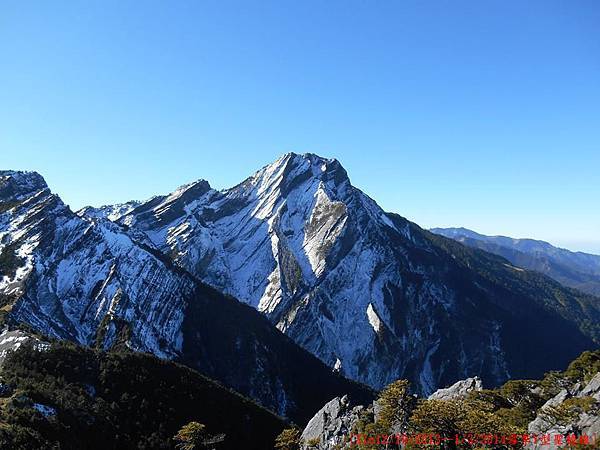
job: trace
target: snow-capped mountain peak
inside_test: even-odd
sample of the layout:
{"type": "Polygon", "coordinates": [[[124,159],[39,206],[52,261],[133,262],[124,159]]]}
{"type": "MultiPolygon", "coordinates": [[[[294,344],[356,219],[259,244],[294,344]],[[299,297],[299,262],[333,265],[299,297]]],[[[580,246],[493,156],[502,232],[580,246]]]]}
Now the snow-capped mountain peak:
{"type": "Polygon", "coordinates": [[[469,273],[469,288],[456,284],[454,272],[468,272],[436,245],[425,231],[397,215],[387,214],[370,198],[351,184],[346,171],[338,161],[311,154],[287,153],[234,187],[220,191],[201,189],[184,202],[165,200],[173,197],[180,198],[180,192],[141,205],[120,220],[144,232],[163,253],[170,255],[173,261],[209,284],[255,307],[298,343],[332,366],[340,368],[345,375],[378,388],[402,376],[415,380],[417,390],[427,394],[442,384],[476,373],[492,384],[504,381],[516,369],[505,349],[512,345],[502,341],[503,326],[508,326],[491,305],[498,299],[497,289],[469,273]],[[467,329],[456,322],[460,315],[479,325],[467,329]],[[460,358],[453,363],[443,362],[443,353],[457,354],[460,358]],[[473,309],[473,296],[480,298],[477,310],[473,309]]]}
{"type": "Polygon", "coordinates": [[[17,201],[37,193],[49,189],[43,177],[36,172],[28,171],[0,170],[0,200],[5,201],[17,201]]]}
{"type": "Polygon", "coordinates": [[[168,195],[151,198],[117,219],[123,232],[168,257],[172,262],[218,290],[231,295],[264,313],[278,328],[330,366],[339,369],[344,375],[378,388],[401,377],[412,380],[416,390],[427,395],[438,387],[477,373],[487,384],[498,384],[510,377],[534,377],[553,367],[549,361],[561,366],[592,343],[576,326],[597,321],[598,309],[588,302],[586,308],[574,313],[582,300],[557,286],[539,290],[547,281],[534,279],[489,256],[473,252],[451,241],[438,238],[398,215],[385,213],[376,202],[352,185],[340,162],[310,154],[288,153],[232,188],[218,191],[202,180],[185,186],[168,195]],[[531,326],[522,322],[533,315],[541,325],[531,326]]]}
{"type": "Polygon", "coordinates": [[[267,196],[274,193],[284,197],[297,185],[309,179],[322,182],[325,187],[332,191],[349,187],[350,183],[346,171],[336,159],[328,159],[309,153],[305,154],[287,153],[272,163],[262,168],[243,182],[233,188],[223,191],[226,195],[239,197],[262,196],[267,196]]]}
{"type": "Polygon", "coordinates": [[[167,245],[184,244],[186,235],[196,238],[198,231],[202,231],[202,205],[218,194],[204,181],[192,183],[167,196],[155,198],[141,205],[130,204],[73,213],[56,195],[52,194],[38,173],[0,172],[0,304],[10,326],[24,324],[48,336],[106,349],[118,345],[183,362],[243,393],[252,396],[279,413],[303,420],[331,396],[350,390],[370,398],[370,392],[335,375],[323,364],[282,335],[257,312],[201,283],[189,273],[174,265],[167,255],[160,252],[148,236],[158,240],[158,236],[108,220],[107,216],[131,207],[142,224],[166,225],[167,245]],[[299,367],[310,369],[324,384],[317,386],[310,380],[298,380],[299,367]],[[304,393],[309,389],[317,394],[307,400],[304,393]],[[184,225],[188,222],[191,228],[186,231],[184,225]],[[172,228],[174,220],[180,228],[172,228]]]}

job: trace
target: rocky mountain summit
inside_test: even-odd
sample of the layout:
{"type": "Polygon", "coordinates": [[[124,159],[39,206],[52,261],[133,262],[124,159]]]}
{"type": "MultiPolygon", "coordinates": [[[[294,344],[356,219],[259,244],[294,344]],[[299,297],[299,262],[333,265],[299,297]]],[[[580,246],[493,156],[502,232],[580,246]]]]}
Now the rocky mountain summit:
{"type": "Polygon", "coordinates": [[[96,214],[92,217],[76,215],[49,189],[41,176],[35,173],[1,171],[0,176],[0,255],[2,275],[0,279],[0,300],[6,323],[13,327],[23,325],[47,336],[105,349],[123,346],[139,352],[147,352],[163,358],[181,362],[257,400],[274,411],[299,421],[307,420],[326,400],[349,390],[369,398],[370,391],[335,374],[322,363],[282,334],[255,310],[205,285],[161,253],[145,236],[96,214]]]}
{"type": "Polygon", "coordinates": [[[416,391],[428,395],[438,388],[477,373],[486,384],[496,385],[512,377],[538,377],[546,370],[564,365],[598,338],[599,302],[581,297],[542,276],[524,274],[501,258],[469,249],[428,232],[398,215],[387,213],[351,183],[347,173],[337,160],[289,153],[232,188],[217,192],[204,180],[188,184],[167,195],[154,197],[116,220],[132,232],[141,233],[171,261],[218,290],[231,295],[261,311],[270,321],[297,343],[346,376],[379,389],[397,378],[410,378],[416,391]]]}
{"type": "Polygon", "coordinates": [[[84,209],[74,214],[36,173],[0,171],[0,294],[4,312],[12,323],[23,323],[48,336],[106,348],[120,345],[183,362],[284,414],[300,410],[299,401],[307,401],[317,410],[334,391],[341,396],[348,385],[331,371],[378,389],[400,378],[410,379],[414,391],[424,396],[468,376],[478,375],[486,385],[498,385],[512,377],[532,378],[569,361],[600,338],[600,315],[597,298],[582,296],[541,275],[520,270],[498,256],[472,249],[428,232],[400,216],[383,211],[376,202],[351,184],[348,174],[337,160],[289,153],[228,190],[216,191],[203,179],[144,202],[84,209]],[[328,369],[297,348],[291,340],[326,363],[328,369]],[[300,392],[314,385],[319,392],[313,398],[300,392]]]}

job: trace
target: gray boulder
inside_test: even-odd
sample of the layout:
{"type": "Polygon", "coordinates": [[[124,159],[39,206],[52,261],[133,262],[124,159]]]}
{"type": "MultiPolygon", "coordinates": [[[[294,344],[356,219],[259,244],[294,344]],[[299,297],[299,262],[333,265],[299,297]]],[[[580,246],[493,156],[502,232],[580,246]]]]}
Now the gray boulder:
{"type": "Polygon", "coordinates": [[[337,445],[342,445],[350,436],[353,427],[360,417],[361,413],[367,409],[363,406],[351,406],[347,395],[342,397],[337,397],[330,401],[320,410],[315,415],[308,423],[302,433],[301,437],[303,444],[301,449],[314,449],[325,450],[330,449],[337,445]],[[310,443],[315,443],[312,445],[307,445],[310,443]]]}
{"type": "Polygon", "coordinates": [[[600,402],[600,372],[598,372],[583,389],[581,392],[581,396],[589,396],[594,398],[600,402]]]}
{"type": "Polygon", "coordinates": [[[436,391],[427,398],[430,400],[450,400],[464,398],[472,391],[478,391],[482,390],[482,383],[480,377],[471,377],[457,382],[448,388],[440,389],[436,391]]]}

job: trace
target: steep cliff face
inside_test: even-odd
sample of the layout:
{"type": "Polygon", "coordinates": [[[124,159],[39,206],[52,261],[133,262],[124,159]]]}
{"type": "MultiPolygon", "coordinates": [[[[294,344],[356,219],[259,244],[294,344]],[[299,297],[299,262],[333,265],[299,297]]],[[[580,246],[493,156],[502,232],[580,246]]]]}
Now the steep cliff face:
{"type": "Polygon", "coordinates": [[[277,327],[310,352],[345,375],[378,388],[398,378],[409,378],[420,393],[428,394],[459,379],[476,374],[487,384],[499,384],[512,376],[531,377],[560,366],[592,344],[590,323],[597,314],[598,306],[544,279],[525,276],[501,258],[479,252],[430,234],[402,217],[384,212],[374,201],[353,186],[339,162],[314,155],[287,154],[231,189],[216,192],[204,180],[184,186],[168,196],[156,197],[117,220],[144,235],[174,262],[212,286],[243,301],[263,312],[277,327]]]}
{"type": "Polygon", "coordinates": [[[10,324],[23,323],[48,336],[106,348],[124,344],[132,349],[183,362],[243,393],[251,396],[278,413],[300,420],[309,417],[324,402],[348,389],[369,398],[368,390],[332,373],[330,369],[278,331],[256,311],[204,285],[161,253],[143,233],[127,229],[96,214],[92,216],[74,214],[47,186],[39,174],[3,171],[0,175],[0,254],[3,260],[0,296],[10,324]]]}
{"type": "Polygon", "coordinates": [[[116,224],[106,220],[85,220],[77,216],[55,195],[51,193],[39,175],[35,174],[2,172],[1,181],[8,196],[2,195],[3,204],[13,201],[14,205],[0,216],[0,228],[2,235],[2,252],[13,252],[19,266],[13,278],[5,276],[0,287],[5,295],[16,295],[19,299],[12,309],[11,316],[13,320],[27,323],[53,337],[72,340],[88,345],[98,344],[107,347],[112,346],[120,334],[134,349],[150,352],[163,357],[174,357],[181,349],[181,327],[186,301],[195,288],[191,278],[178,275],[168,268],[163,261],[139,245],[116,224]]]}

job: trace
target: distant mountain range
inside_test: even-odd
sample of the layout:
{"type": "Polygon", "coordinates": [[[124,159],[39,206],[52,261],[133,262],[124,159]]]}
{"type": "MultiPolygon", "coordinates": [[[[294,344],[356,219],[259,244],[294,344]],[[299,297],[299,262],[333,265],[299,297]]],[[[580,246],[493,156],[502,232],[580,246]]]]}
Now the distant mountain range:
{"type": "Polygon", "coordinates": [[[481,249],[498,255],[507,259],[516,266],[542,273],[565,285],[593,295],[600,296],[600,256],[581,252],[574,252],[553,246],[547,242],[530,239],[517,239],[501,236],[486,236],[465,228],[433,228],[432,232],[451,238],[471,247],[481,249]]]}
{"type": "Polygon", "coordinates": [[[399,378],[411,379],[414,389],[424,395],[469,376],[479,375],[487,385],[498,385],[510,378],[533,378],[563,366],[586,349],[595,348],[600,340],[600,306],[597,298],[566,288],[544,275],[523,270],[504,259],[429,232],[396,214],[384,212],[375,201],[353,186],[338,160],[288,153],[230,189],[217,191],[203,179],[183,186],[172,193],[145,201],[72,212],[48,187],[39,173],[0,171],[0,298],[7,323],[14,327],[23,324],[45,335],[106,349],[121,345],[185,364],[253,398],[278,413],[302,422],[329,399],[344,392],[368,399],[373,393],[343,376],[378,389],[399,378]]]}

